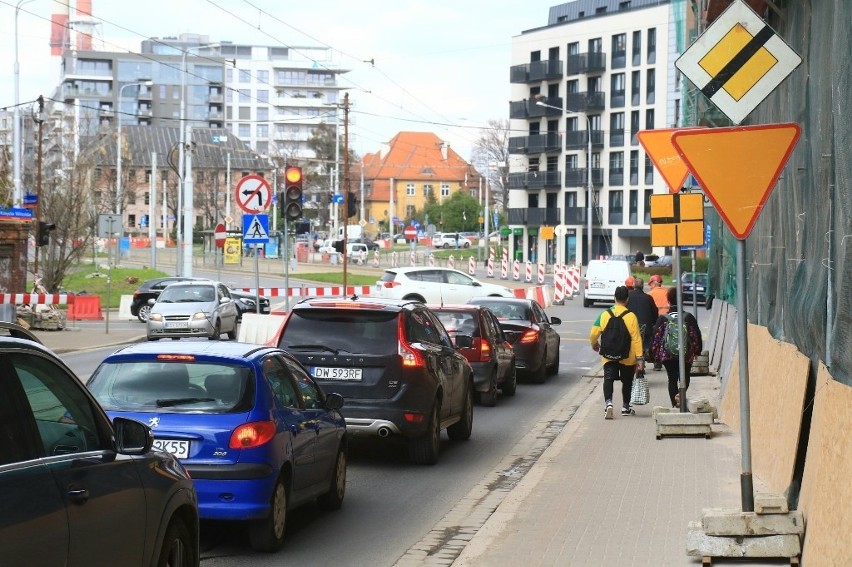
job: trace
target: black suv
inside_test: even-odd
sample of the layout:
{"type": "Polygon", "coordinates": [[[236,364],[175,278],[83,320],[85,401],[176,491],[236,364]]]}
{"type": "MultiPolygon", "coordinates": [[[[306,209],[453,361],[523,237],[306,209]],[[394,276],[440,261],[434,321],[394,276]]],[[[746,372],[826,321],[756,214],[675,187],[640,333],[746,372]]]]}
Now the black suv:
{"type": "Polygon", "coordinates": [[[407,440],[410,460],[422,464],[435,464],[439,455],[441,430],[446,428],[450,440],[467,440],[472,432],[473,372],[469,363],[457,348],[471,348],[471,337],[459,337],[456,346],[435,314],[422,303],[408,300],[387,300],[354,296],[348,299],[306,299],[294,305],[278,337],[278,345],[295,356],[321,385],[343,395],[346,400],[346,430],[352,435],[380,437],[401,436],[407,440]]]}
{"type": "Polygon", "coordinates": [[[111,421],[77,376],[33,335],[13,323],[0,323],[0,492],[5,500],[0,521],[0,556],[7,565],[97,565],[107,563],[118,565],[199,565],[199,524],[196,491],[184,467],[171,454],[151,449],[154,438],[148,426],[137,421],[118,417],[111,421]]]}
{"type": "MultiPolygon", "coordinates": [[[[147,322],[151,307],[148,302],[149,299],[157,299],[165,287],[172,283],[187,281],[207,280],[203,278],[174,276],[151,279],[143,282],[134,293],[130,308],[131,314],[143,323],[147,322]]],[[[257,306],[255,294],[229,288],[238,310],[238,321],[245,312],[257,312],[257,306]]],[[[268,298],[260,296],[260,314],[270,314],[270,302],[268,298]]]]}

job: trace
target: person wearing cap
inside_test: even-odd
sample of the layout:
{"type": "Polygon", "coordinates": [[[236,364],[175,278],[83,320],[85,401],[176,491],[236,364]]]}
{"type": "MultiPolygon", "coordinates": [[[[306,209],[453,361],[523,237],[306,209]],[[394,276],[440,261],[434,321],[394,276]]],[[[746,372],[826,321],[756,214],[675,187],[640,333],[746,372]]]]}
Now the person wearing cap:
{"type": "MultiPolygon", "coordinates": [[[[653,300],[658,310],[658,316],[665,316],[669,311],[669,303],[667,295],[667,288],[662,286],[662,278],[659,274],[655,274],[650,277],[649,284],[650,289],[648,294],[653,300]]],[[[656,358],[653,363],[654,370],[658,371],[662,370],[663,366],[656,358]]]]}
{"type": "Polygon", "coordinates": [[[646,355],[646,360],[650,348],[653,327],[656,322],[659,315],[657,306],[654,300],[651,296],[644,292],[644,282],[643,278],[630,276],[625,281],[625,286],[628,287],[629,293],[627,303],[627,308],[631,311],[636,314],[639,324],[643,345],[643,351],[646,355]]]}

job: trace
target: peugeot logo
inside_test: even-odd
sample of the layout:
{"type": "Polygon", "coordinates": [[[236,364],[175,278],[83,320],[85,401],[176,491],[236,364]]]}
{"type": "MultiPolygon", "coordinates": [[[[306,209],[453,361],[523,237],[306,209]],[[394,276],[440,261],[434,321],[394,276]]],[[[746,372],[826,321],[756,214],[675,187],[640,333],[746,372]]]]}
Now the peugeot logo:
{"type": "Polygon", "coordinates": [[[148,422],[149,427],[154,428],[158,427],[159,426],[160,418],[156,416],[149,419],[148,422]]]}

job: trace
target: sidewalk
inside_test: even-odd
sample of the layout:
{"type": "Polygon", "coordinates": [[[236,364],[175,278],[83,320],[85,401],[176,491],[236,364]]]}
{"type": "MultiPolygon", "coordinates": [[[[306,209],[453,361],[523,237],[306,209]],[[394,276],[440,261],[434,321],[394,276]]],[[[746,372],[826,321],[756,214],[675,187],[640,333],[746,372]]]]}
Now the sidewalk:
{"type": "Polygon", "coordinates": [[[31,330],[43,344],[58,354],[98,348],[113,347],[146,340],[145,326],[140,324],[139,329],[111,329],[107,334],[104,328],[85,328],[70,326],[63,330],[55,331],[31,330]]]}

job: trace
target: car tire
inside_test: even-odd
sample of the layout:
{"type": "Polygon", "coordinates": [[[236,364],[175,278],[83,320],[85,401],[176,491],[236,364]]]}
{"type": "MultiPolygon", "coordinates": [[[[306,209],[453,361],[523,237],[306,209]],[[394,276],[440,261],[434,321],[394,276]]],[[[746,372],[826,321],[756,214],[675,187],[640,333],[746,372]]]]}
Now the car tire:
{"type": "Polygon", "coordinates": [[[468,241],[464,243],[463,247],[465,248],[469,248],[470,246],[470,242],[468,241]]]}
{"type": "Polygon", "coordinates": [[[264,552],[274,552],[281,548],[284,542],[284,537],[286,529],[287,501],[287,491],[282,478],[279,477],[274,486],[270,501],[270,512],[267,518],[252,521],[249,526],[249,537],[251,546],[254,550],[264,552]]]}
{"type": "Polygon", "coordinates": [[[190,565],[198,565],[199,561],[197,545],[185,523],[182,519],[175,517],[171,521],[166,531],[162,544],[159,557],[157,563],[157,567],[164,567],[190,565]]]}
{"type": "Polygon", "coordinates": [[[409,457],[411,461],[417,464],[432,465],[437,462],[440,448],[440,401],[436,399],[433,406],[427,431],[409,441],[409,457]]]}
{"type": "Polygon", "coordinates": [[[137,314],[137,319],[143,323],[147,323],[148,318],[151,310],[151,306],[146,304],[141,306],[137,314]]]}
{"type": "Polygon", "coordinates": [[[214,325],[212,334],[207,338],[212,341],[216,341],[220,340],[221,336],[221,331],[220,322],[216,321],[214,325]]]}
{"type": "Polygon", "coordinates": [[[237,336],[237,329],[236,327],[237,323],[235,320],[234,326],[231,330],[227,332],[227,336],[229,340],[236,340],[237,336]]]}
{"type": "Polygon", "coordinates": [[[462,441],[467,440],[471,437],[473,422],[473,407],[472,380],[468,380],[468,385],[465,399],[463,405],[462,414],[459,421],[447,428],[447,432],[450,439],[454,441],[462,441]]]}
{"type": "Polygon", "coordinates": [[[448,243],[444,243],[443,246],[444,249],[449,249],[449,247],[450,247],[448,243]]]}
{"type": "Polygon", "coordinates": [[[594,302],[591,300],[585,299],[584,297],[583,302],[583,307],[586,308],[592,307],[594,302]]]}
{"type": "Polygon", "coordinates": [[[332,477],[330,483],[329,491],[317,498],[317,503],[319,507],[325,510],[337,510],[341,508],[345,494],[346,474],[346,467],[347,465],[345,448],[342,443],[339,448],[332,473],[332,477]]]}
{"type": "Polygon", "coordinates": [[[492,373],[489,382],[489,390],[485,392],[479,392],[479,401],[482,406],[489,407],[495,407],[497,403],[497,394],[496,369],[492,373]]]}
{"type": "Polygon", "coordinates": [[[557,374],[559,370],[560,360],[560,355],[557,347],[557,351],[555,359],[552,365],[547,368],[547,374],[552,376],[557,374]]]}
{"type": "Polygon", "coordinates": [[[502,384],[501,389],[501,394],[505,396],[514,396],[516,392],[517,384],[517,371],[513,360],[512,364],[509,378],[502,384]]]}

